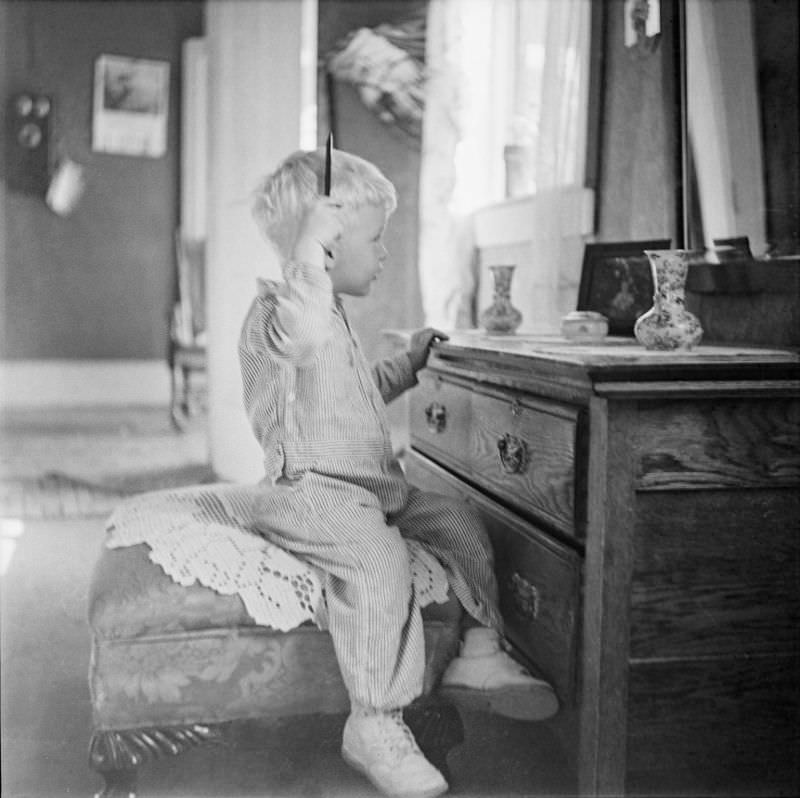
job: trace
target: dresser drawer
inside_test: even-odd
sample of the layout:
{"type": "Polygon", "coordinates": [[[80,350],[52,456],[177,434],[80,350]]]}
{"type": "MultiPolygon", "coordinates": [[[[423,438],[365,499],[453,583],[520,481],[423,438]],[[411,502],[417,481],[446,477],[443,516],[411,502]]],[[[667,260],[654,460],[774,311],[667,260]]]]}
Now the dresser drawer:
{"type": "Polygon", "coordinates": [[[472,399],[472,426],[470,462],[473,480],[519,509],[530,512],[570,535],[575,535],[575,458],[578,412],[573,407],[552,402],[542,402],[500,391],[481,390],[474,393],[472,399]]]}
{"type": "Polygon", "coordinates": [[[414,447],[445,463],[459,473],[469,473],[469,446],[471,422],[471,390],[467,384],[444,378],[426,371],[420,377],[419,385],[410,393],[410,432],[411,442],[414,447]]]}
{"type": "Polygon", "coordinates": [[[581,557],[573,550],[555,541],[545,533],[459,481],[440,467],[412,452],[408,457],[406,467],[408,479],[413,484],[424,489],[460,498],[475,509],[482,517],[492,540],[495,554],[495,567],[500,595],[500,608],[506,624],[506,635],[516,648],[525,655],[554,687],[562,703],[571,705],[575,697],[575,675],[580,595],[581,557]]]}

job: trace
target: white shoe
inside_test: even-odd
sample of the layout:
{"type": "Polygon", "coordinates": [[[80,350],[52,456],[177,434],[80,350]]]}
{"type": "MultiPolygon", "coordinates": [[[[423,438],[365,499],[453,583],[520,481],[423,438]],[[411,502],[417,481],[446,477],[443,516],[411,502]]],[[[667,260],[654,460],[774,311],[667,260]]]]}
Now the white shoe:
{"type": "Polygon", "coordinates": [[[404,722],[400,710],[391,712],[369,714],[359,711],[352,712],[345,725],[343,737],[342,755],[346,762],[362,773],[383,793],[394,798],[434,798],[447,792],[448,785],[441,773],[426,759],[418,747],[411,732],[404,722]]]}
{"type": "Polygon", "coordinates": [[[521,665],[500,648],[498,632],[490,629],[476,628],[466,632],[460,656],[451,661],[441,680],[441,694],[466,709],[491,712],[516,719],[533,721],[546,719],[556,714],[559,707],[558,700],[552,687],[545,681],[535,678],[521,665]]]}

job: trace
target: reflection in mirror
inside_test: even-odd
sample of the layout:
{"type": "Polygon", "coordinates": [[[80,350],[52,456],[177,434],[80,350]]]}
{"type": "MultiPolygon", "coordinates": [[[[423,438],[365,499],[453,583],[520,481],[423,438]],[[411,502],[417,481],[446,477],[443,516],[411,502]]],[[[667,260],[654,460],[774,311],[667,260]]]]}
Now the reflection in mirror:
{"type": "Polygon", "coordinates": [[[753,256],[798,254],[798,73],[798,5],[796,0],[725,0],[685,0],[687,151],[686,205],[687,245],[691,248],[712,248],[723,239],[746,239],[753,256]]]}

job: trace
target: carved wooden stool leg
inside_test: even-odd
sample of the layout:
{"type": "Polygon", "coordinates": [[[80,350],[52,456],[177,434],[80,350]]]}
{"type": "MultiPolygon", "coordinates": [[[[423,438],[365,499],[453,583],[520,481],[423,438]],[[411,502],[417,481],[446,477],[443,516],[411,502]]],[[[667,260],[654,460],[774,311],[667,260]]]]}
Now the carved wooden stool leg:
{"type": "Polygon", "coordinates": [[[191,368],[185,365],[182,368],[183,384],[182,403],[181,405],[183,413],[187,418],[192,415],[191,379],[191,368]]]}
{"type": "Polygon", "coordinates": [[[425,699],[408,706],[404,712],[404,719],[414,735],[420,748],[430,762],[439,769],[446,780],[450,781],[450,776],[447,757],[450,750],[464,741],[464,726],[459,713],[455,706],[439,699],[425,699]]]}
{"type": "Polygon", "coordinates": [[[89,746],[89,766],[102,775],[105,782],[104,787],[94,798],[135,798],[138,768],[150,760],[177,755],[190,748],[206,742],[219,742],[221,735],[220,727],[198,724],[159,728],[154,727],[114,731],[98,731],[93,733],[89,746]]]}
{"type": "Polygon", "coordinates": [[[117,771],[103,771],[101,774],[104,780],[104,784],[102,789],[94,794],[94,798],[136,798],[137,782],[138,773],[135,769],[131,771],[123,770],[117,771]]]}

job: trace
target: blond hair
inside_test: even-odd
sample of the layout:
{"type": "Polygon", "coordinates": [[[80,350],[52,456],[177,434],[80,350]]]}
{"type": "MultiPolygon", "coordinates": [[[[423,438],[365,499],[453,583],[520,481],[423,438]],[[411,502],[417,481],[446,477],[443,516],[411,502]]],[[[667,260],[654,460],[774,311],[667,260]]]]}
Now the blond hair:
{"type": "MultiPolygon", "coordinates": [[[[255,190],[252,208],[254,218],[264,236],[270,241],[284,260],[288,259],[293,247],[300,223],[309,208],[317,199],[324,169],[324,151],[320,149],[311,151],[297,151],[286,158],[277,169],[262,180],[255,190]]],[[[346,215],[368,205],[382,207],[387,217],[395,210],[397,203],[395,187],[375,165],[359,157],[341,150],[332,150],[331,198],[342,205],[346,215]]]]}

